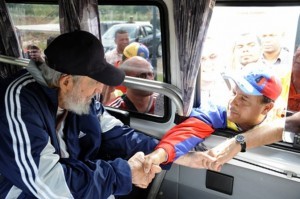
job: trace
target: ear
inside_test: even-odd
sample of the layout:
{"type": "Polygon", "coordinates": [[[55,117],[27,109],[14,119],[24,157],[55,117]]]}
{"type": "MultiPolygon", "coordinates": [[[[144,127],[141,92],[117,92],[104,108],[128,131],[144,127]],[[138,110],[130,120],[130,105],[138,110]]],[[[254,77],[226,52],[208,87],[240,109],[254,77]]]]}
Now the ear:
{"type": "Polygon", "coordinates": [[[71,75],[62,75],[59,80],[59,85],[61,89],[61,90],[65,91],[66,90],[70,90],[68,89],[72,88],[73,84],[73,80],[71,75]]]}
{"type": "Polygon", "coordinates": [[[274,106],[274,102],[269,102],[271,103],[267,103],[264,108],[262,112],[262,114],[267,115],[267,114],[274,106]]]}

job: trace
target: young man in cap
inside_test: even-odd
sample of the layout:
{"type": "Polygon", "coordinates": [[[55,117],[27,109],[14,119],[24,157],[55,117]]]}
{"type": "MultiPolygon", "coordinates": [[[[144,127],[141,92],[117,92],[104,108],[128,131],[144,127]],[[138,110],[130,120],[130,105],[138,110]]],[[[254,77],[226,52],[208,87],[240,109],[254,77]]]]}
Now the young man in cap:
{"type": "MultiPolygon", "coordinates": [[[[77,31],[63,34],[54,39],[45,51],[45,63],[39,66],[31,61],[28,67],[12,78],[6,79],[0,86],[1,105],[0,124],[1,129],[0,162],[1,185],[0,194],[1,198],[90,198],[107,198],[111,195],[127,195],[131,190],[133,184],[143,188],[147,187],[156,173],[162,170],[157,166],[152,166],[151,172],[145,173],[143,169],[144,154],[150,153],[157,144],[157,140],[135,131],[107,113],[102,105],[94,96],[102,91],[103,84],[114,86],[119,85],[124,80],[124,72],[106,62],[104,58],[103,46],[95,36],[85,31],[77,31]]],[[[209,162],[211,158],[206,157],[209,162]]]]}
{"type": "MultiPolygon", "coordinates": [[[[266,118],[268,113],[273,107],[275,101],[281,93],[281,85],[280,80],[265,70],[255,69],[251,69],[244,72],[243,76],[228,76],[224,75],[223,78],[227,80],[232,80],[233,85],[232,94],[227,107],[217,106],[213,104],[203,105],[199,108],[194,108],[191,113],[189,118],[180,124],[168,131],[157,146],[155,151],[146,157],[145,166],[145,170],[148,171],[150,165],[154,164],[167,163],[172,162],[177,159],[176,163],[192,167],[203,168],[201,161],[196,161],[196,156],[194,152],[194,161],[181,156],[187,153],[215,131],[215,129],[224,129],[228,128],[240,133],[251,130],[256,131],[255,127],[262,125],[266,118]]],[[[245,152],[248,147],[254,147],[258,144],[269,144],[270,141],[278,140],[278,135],[273,139],[260,140],[261,142],[255,143],[252,138],[250,144],[247,137],[241,134],[237,134],[233,140],[234,145],[240,152],[245,152]]],[[[211,155],[217,156],[216,150],[206,152],[211,155]]],[[[219,160],[218,164],[223,164],[228,158],[223,157],[222,162],[219,160]]],[[[217,165],[208,165],[206,166],[218,170],[217,165]]],[[[263,130],[268,132],[268,129],[263,130]]]]}

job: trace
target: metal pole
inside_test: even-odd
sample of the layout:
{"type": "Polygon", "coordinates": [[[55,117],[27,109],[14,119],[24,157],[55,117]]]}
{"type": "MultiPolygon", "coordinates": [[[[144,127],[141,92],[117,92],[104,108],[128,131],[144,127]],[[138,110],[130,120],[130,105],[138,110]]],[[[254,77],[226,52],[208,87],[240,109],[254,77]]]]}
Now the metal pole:
{"type": "Polygon", "coordinates": [[[156,8],[154,5],[152,10],[153,14],[152,18],[153,34],[153,39],[152,56],[151,63],[155,72],[157,69],[157,39],[156,35],[157,25],[157,13],[156,8]]]}

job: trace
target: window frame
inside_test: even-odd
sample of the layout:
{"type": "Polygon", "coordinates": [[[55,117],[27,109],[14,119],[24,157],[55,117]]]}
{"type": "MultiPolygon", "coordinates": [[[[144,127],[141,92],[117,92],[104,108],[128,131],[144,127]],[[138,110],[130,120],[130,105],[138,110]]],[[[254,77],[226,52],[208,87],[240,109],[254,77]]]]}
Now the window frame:
{"type": "MultiPolygon", "coordinates": [[[[279,7],[277,6],[283,7],[296,6],[300,7],[300,2],[296,0],[280,1],[281,0],[269,1],[259,1],[255,0],[251,1],[242,0],[238,1],[226,0],[221,0],[217,1],[215,6],[224,7],[279,7]]],[[[300,146],[295,146],[294,143],[289,143],[281,141],[276,143],[274,143],[266,146],[268,147],[299,153],[300,153],[300,146]]],[[[193,107],[197,107],[201,106],[201,95],[200,91],[201,81],[200,77],[201,75],[201,70],[199,70],[197,78],[196,88],[195,92],[194,105],[193,107]]],[[[217,129],[213,135],[229,138],[233,137],[237,133],[227,129],[217,129]]],[[[300,11],[299,13],[299,17],[297,27],[297,31],[295,41],[295,49],[291,49],[294,53],[296,49],[300,44],[300,11]]],[[[295,135],[296,136],[300,137],[300,132],[296,132],[295,135]]]]}

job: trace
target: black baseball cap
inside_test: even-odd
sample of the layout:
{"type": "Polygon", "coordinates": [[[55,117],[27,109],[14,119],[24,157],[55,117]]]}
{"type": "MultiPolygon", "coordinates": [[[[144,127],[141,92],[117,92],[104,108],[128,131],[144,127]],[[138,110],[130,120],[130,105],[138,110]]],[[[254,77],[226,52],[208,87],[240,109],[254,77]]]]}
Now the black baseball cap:
{"type": "Polygon", "coordinates": [[[44,52],[49,66],[50,67],[55,70],[65,74],[87,76],[100,82],[110,86],[115,86],[119,85],[123,82],[125,77],[125,73],[121,70],[114,66],[106,62],[104,56],[104,52],[102,44],[98,38],[89,32],[77,30],[76,31],[62,34],[55,38],[45,50],[44,52]]]}

